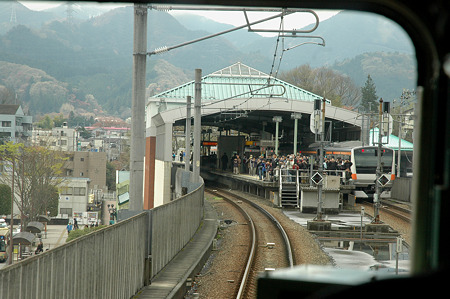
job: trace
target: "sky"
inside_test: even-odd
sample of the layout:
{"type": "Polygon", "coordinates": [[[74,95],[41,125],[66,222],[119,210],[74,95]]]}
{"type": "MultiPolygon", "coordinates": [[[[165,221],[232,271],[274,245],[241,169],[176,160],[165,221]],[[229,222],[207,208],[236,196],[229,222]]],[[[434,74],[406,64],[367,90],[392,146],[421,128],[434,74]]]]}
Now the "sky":
{"type": "MultiPolygon", "coordinates": [[[[246,20],[243,12],[206,11],[191,10],[187,11],[177,10],[173,10],[168,12],[174,16],[186,13],[200,15],[218,22],[238,26],[246,24],[246,20]]],[[[295,13],[284,18],[284,29],[289,30],[302,28],[308,25],[315,23],[315,17],[310,13],[295,13]]],[[[68,3],[64,1],[59,2],[51,1],[18,1],[30,9],[35,10],[42,10],[68,3]]],[[[280,19],[278,18],[252,27],[255,29],[279,29],[280,25],[280,19]]],[[[248,12],[249,23],[277,14],[273,12],[248,12]]],[[[315,10],[319,17],[319,21],[322,21],[333,16],[340,11],[335,10],[315,10]]],[[[112,9],[118,7],[131,4],[112,3],[114,4],[98,4],[112,9]]],[[[262,35],[267,36],[276,35],[275,33],[259,33],[262,35]]],[[[312,26],[307,28],[312,28],[312,26]]]]}

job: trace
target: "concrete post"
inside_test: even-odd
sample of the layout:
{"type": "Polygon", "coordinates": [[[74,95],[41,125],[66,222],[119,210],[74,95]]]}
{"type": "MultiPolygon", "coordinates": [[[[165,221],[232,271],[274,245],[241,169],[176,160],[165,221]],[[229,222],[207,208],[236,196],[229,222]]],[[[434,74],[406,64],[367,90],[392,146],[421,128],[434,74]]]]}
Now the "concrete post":
{"type": "Polygon", "coordinates": [[[280,116],[275,116],[274,118],[273,116],[273,120],[276,124],[275,139],[275,151],[274,151],[277,156],[278,156],[278,152],[279,140],[278,142],[279,134],[279,123],[282,122],[282,117],[280,116]]]}
{"type": "Polygon", "coordinates": [[[145,147],[145,106],[146,76],[147,28],[147,4],[134,4],[134,24],[133,67],[132,90],[132,116],[131,139],[130,164],[130,200],[129,209],[135,211],[141,211],[143,208],[143,175],[145,147]]]}
{"type": "Polygon", "coordinates": [[[191,96],[187,96],[186,114],[186,118],[185,139],[185,151],[186,155],[185,160],[185,169],[186,171],[190,171],[190,155],[191,147],[190,149],[191,138],[190,140],[191,134],[191,96]]]}
{"type": "Polygon", "coordinates": [[[294,119],[294,143],[293,152],[295,156],[297,153],[297,147],[298,139],[297,141],[298,129],[298,120],[301,119],[302,115],[301,113],[292,113],[290,117],[294,119]]]}
{"type": "Polygon", "coordinates": [[[201,76],[202,72],[201,69],[195,69],[195,85],[194,116],[194,135],[193,142],[194,140],[193,163],[193,170],[194,182],[199,182],[200,172],[200,160],[201,126],[201,76]]]}

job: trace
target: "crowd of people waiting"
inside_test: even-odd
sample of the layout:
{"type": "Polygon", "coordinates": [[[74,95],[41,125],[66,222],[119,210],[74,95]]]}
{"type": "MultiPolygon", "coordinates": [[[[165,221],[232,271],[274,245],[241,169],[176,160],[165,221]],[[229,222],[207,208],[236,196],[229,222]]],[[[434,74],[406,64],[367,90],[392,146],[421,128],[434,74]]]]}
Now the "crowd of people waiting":
{"type": "MultiPolygon", "coordinates": [[[[258,176],[260,180],[274,181],[278,179],[276,169],[298,170],[296,169],[307,171],[311,169],[311,160],[306,156],[302,156],[301,154],[293,155],[295,154],[277,156],[276,153],[269,157],[260,156],[255,158],[252,154],[248,157],[244,155],[241,160],[239,154],[234,154],[231,160],[231,167],[234,174],[247,173],[253,176],[258,176]]],[[[330,157],[324,157],[323,169],[326,173],[338,175],[341,171],[345,171],[345,178],[349,179],[351,175],[350,167],[352,166],[352,162],[347,159],[330,157]]],[[[221,158],[221,166],[223,171],[228,170],[228,158],[226,152],[221,158]]],[[[314,159],[312,163],[313,170],[318,170],[318,159],[314,159]]]]}

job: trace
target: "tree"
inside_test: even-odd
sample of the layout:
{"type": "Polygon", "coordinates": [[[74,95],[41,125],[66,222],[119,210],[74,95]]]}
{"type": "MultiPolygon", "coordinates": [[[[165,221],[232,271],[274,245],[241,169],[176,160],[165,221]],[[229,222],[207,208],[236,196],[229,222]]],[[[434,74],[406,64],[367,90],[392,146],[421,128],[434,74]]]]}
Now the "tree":
{"type": "Polygon", "coordinates": [[[44,214],[51,209],[51,215],[55,214],[54,208],[57,197],[55,194],[58,187],[63,181],[61,175],[64,168],[66,159],[61,152],[52,151],[44,147],[34,146],[28,147],[20,143],[16,144],[9,142],[0,146],[4,163],[9,163],[10,167],[5,170],[0,177],[0,182],[9,186],[13,183],[15,196],[14,201],[24,217],[25,226],[28,222],[36,220],[38,215],[44,214]],[[12,174],[14,169],[14,177],[12,174]],[[12,182],[13,176],[15,180],[12,182]]]}
{"type": "Polygon", "coordinates": [[[78,129],[78,131],[80,135],[83,139],[88,139],[92,137],[92,133],[89,131],[84,128],[86,127],[82,127],[78,129]]]}
{"type": "Polygon", "coordinates": [[[45,115],[37,124],[38,127],[43,129],[46,130],[50,130],[52,129],[54,124],[53,125],[53,120],[51,119],[49,115],[45,115]]]}
{"type": "Polygon", "coordinates": [[[365,112],[378,112],[378,104],[375,85],[370,75],[371,74],[369,74],[365,83],[364,87],[361,88],[361,96],[362,96],[361,100],[360,107],[364,109],[365,112]]]}
{"type": "Polygon", "coordinates": [[[6,215],[11,213],[11,190],[10,186],[4,184],[0,184],[0,215],[6,215]]]}
{"type": "Polygon", "coordinates": [[[116,170],[114,164],[110,163],[112,162],[107,162],[106,165],[106,184],[108,188],[108,190],[115,191],[116,189],[116,181],[115,183],[116,175],[116,170]]]}
{"type": "Polygon", "coordinates": [[[360,95],[359,89],[349,77],[327,68],[323,67],[314,69],[307,65],[302,65],[280,75],[280,79],[318,95],[323,96],[330,100],[333,106],[340,107],[344,105],[349,106],[353,106],[359,101],[360,95]]]}

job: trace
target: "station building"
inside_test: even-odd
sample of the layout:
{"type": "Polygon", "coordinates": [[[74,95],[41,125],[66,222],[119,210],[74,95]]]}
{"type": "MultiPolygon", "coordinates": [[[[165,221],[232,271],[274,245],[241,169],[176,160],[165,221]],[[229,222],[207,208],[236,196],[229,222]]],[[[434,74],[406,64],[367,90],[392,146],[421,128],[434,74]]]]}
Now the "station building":
{"type": "MultiPolygon", "coordinates": [[[[219,138],[217,146],[217,154],[219,158],[225,151],[229,157],[235,152],[243,154],[256,150],[258,154],[269,154],[274,151],[276,127],[278,131],[280,153],[294,153],[294,140],[297,140],[297,152],[315,141],[315,134],[311,131],[313,124],[314,101],[324,97],[287,83],[239,62],[201,78],[201,125],[216,127],[223,137],[228,136],[231,130],[237,131],[241,141],[234,145],[230,138],[219,138]]],[[[170,202],[170,171],[172,163],[172,142],[174,126],[186,126],[187,96],[191,97],[192,116],[194,110],[195,82],[192,81],[148,98],[146,110],[147,141],[152,139],[155,147],[154,170],[158,175],[150,176],[150,184],[154,184],[154,195],[150,194],[155,206],[170,202]]],[[[360,140],[361,132],[361,119],[356,112],[333,106],[325,98],[326,104],[325,115],[327,139],[335,141],[360,140]]],[[[147,161],[145,171],[149,170],[147,166],[152,162],[147,161]]]]}

